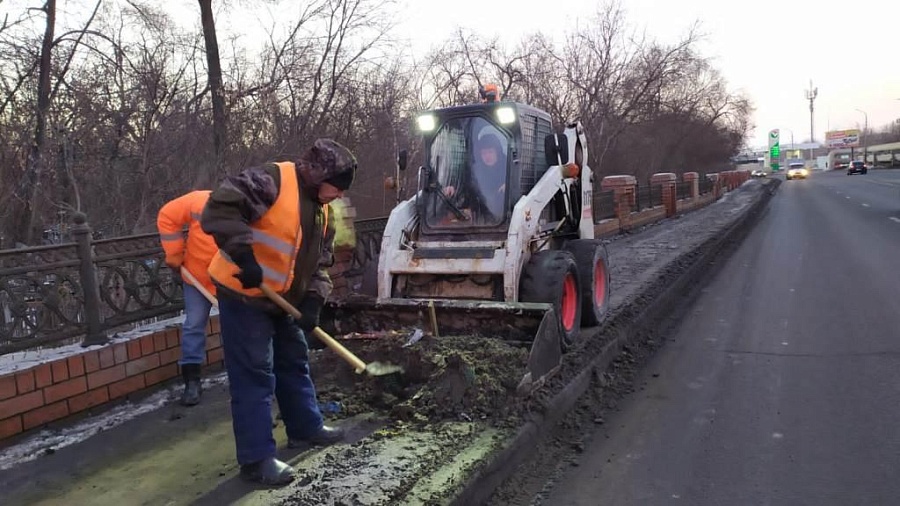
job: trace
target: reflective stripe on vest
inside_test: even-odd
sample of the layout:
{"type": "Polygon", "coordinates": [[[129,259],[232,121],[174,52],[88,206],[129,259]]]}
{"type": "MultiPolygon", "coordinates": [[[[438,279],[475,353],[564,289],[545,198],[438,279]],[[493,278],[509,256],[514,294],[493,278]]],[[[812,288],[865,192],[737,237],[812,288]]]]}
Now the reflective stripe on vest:
{"type": "Polygon", "coordinates": [[[179,241],[184,240],[185,236],[184,231],[179,233],[175,233],[159,234],[160,241],[179,241]]]}

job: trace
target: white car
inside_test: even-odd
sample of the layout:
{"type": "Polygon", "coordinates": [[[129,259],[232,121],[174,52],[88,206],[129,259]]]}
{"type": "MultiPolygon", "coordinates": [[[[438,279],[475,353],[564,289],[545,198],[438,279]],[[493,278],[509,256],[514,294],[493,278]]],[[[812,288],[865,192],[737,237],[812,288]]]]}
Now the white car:
{"type": "Polygon", "coordinates": [[[751,172],[751,177],[766,177],[766,173],[762,170],[760,169],[756,169],[751,172]]]}
{"type": "Polygon", "coordinates": [[[804,165],[805,164],[799,163],[791,163],[786,174],[786,180],[796,179],[798,178],[805,179],[809,176],[809,172],[804,165]]]}

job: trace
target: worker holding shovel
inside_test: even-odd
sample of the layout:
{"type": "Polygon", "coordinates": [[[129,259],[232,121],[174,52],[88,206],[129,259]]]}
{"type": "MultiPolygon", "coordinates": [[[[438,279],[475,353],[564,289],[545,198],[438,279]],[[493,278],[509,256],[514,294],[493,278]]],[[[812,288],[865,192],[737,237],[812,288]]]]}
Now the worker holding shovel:
{"type": "Polygon", "coordinates": [[[202,217],[202,229],[213,236],[220,250],[210,263],[209,272],[218,289],[221,333],[231,396],[231,408],[238,460],[243,478],[271,486],[282,486],[293,480],[293,468],[275,458],[276,449],[272,431],[271,406],[273,397],[277,400],[291,448],[303,444],[330,445],[343,439],[342,430],[324,425],[309,370],[307,336],[318,326],[319,313],[333,287],[326,268],[333,262],[334,223],[329,218],[329,202],[342,197],[354,179],[357,162],[350,150],[331,139],[319,139],[294,162],[279,162],[251,168],[227,179],[211,196],[202,217]],[[295,308],[295,319],[272,299],[281,298],[295,308]]]}
{"type": "Polygon", "coordinates": [[[157,226],[162,246],[165,252],[165,262],[183,282],[183,290],[185,319],[182,326],[180,366],[184,384],[181,402],[185,407],[199,404],[202,392],[201,379],[206,347],[207,325],[212,304],[209,299],[215,292],[215,288],[207,272],[209,264],[218,249],[212,237],[202,231],[200,224],[200,216],[211,191],[198,190],[187,193],[164,204],[158,213],[157,226]]]}

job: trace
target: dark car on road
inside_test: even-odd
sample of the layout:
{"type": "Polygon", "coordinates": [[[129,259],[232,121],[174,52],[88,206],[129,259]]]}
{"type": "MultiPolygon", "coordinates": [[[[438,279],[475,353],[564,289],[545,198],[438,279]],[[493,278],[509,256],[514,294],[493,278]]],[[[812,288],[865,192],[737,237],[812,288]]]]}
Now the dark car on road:
{"type": "Polygon", "coordinates": [[[864,161],[853,161],[848,164],[847,169],[847,175],[856,174],[867,174],[867,167],[864,161]]]}

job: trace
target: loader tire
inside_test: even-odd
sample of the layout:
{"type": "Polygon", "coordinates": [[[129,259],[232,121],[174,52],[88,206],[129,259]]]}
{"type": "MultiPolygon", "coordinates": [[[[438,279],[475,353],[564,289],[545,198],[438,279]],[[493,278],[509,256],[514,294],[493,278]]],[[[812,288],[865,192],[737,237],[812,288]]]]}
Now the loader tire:
{"type": "Polygon", "coordinates": [[[608,255],[605,245],[600,241],[592,239],[581,239],[571,241],[566,244],[566,249],[573,254],[580,277],[581,295],[582,304],[581,321],[583,327],[592,327],[600,324],[604,320],[608,310],[610,290],[610,273],[608,267],[608,255]]]}
{"type": "Polygon", "coordinates": [[[525,302],[536,302],[553,304],[562,329],[562,349],[567,349],[574,341],[580,330],[582,305],[579,275],[575,259],[571,252],[559,250],[548,250],[535,253],[524,267],[520,283],[520,301],[525,302]]]}

